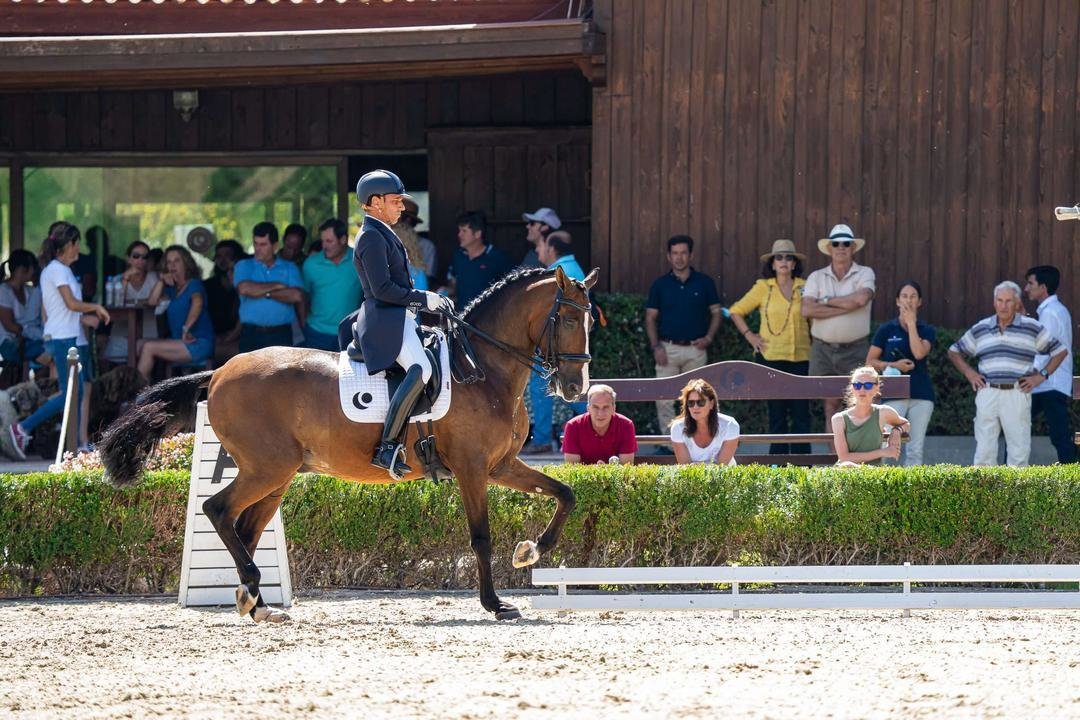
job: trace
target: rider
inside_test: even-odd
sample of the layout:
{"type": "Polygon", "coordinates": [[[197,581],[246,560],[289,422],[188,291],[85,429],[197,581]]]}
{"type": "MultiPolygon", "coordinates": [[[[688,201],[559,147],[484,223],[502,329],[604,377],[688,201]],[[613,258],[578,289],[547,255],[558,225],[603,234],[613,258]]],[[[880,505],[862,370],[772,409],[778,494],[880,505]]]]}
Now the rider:
{"type": "Polygon", "coordinates": [[[433,312],[454,310],[449,299],[432,292],[413,289],[406,250],[391,228],[404,209],[405,188],[396,174],[384,170],[376,170],[361,176],[355,192],[366,216],[356,239],[353,261],[363,288],[364,299],[357,316],[356,328],[368,373],[372,375],[398,364],[407,373],[390,401],[380,443],[375,450],[372,465],[387,470],[395,480],[413,470],[404,462],[405,453],[402,441],[410,414],[432,374],[433,370],[417,333],[416,311],[423,309],[433,312]]]}

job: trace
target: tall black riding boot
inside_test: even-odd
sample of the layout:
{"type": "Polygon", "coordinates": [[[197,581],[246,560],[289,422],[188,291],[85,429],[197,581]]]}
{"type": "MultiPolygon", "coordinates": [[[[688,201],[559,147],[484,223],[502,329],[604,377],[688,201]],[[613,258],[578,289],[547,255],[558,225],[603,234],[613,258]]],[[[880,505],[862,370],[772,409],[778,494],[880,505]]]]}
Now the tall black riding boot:
{"type": "Polygon", "coordinates": [[[380,443],[375,450],[372,465],[387,470],[393,479],[397,480],[413,471],[404,461],[405,451],[403,442],[406,428],[412,411],[424,388],[423,373],[420,365],[413,365],[407,372],[390,401],[380,443]]]}

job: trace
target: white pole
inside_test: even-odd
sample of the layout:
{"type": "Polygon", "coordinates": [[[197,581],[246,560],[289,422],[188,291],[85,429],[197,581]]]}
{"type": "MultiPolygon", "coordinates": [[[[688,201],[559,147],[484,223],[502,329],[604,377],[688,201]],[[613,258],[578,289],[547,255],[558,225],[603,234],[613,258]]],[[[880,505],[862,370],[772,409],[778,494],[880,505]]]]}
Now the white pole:
{"type": "Polygon", "coordinates": [[[76,348],[69,348],[67,355],[67,368],[68,378],[60,437],[58,443],[55,463],[60,464],[63,460],[64,453],[77,451],[78,424],[78,408],[79,404],[77,384],[80,372],[78,352],[76,348]]]}

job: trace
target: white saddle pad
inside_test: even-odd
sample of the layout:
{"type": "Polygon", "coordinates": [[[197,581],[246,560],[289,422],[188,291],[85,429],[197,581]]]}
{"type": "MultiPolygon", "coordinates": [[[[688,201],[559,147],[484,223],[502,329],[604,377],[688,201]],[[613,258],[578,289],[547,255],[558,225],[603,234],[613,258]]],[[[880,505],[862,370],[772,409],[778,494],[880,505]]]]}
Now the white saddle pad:
{"type": "MultiPolygon", "coordinates": [[[[364,364],[351,361],[346,351],[341,351],[339,357],[339,397],[342,411],[349,420],[360,423],[384,423],[389,403],[389,395],[384,371],[370,376],[364,364]]],[[[451,378],[447,343],[444,337],[440,347],[439,361],[442,368],[442,389],[431,412],[413,416],[412,421],[440,420],[449,409],[451,398],[451,378]]]]}

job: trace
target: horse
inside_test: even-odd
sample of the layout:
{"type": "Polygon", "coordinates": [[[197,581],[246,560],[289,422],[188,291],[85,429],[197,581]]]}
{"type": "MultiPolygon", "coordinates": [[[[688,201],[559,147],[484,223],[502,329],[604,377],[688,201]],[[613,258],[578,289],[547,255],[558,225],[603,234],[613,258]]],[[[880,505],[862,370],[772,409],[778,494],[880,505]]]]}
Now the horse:
{"type": "MultiPolygon", "coordinates": [[[[235,356],[220,368],[164,381],[147,389],[105,433],[99,446],[107,478],[118,487],[133,484],[142,478],[144,462],[162,437],[192,426],[195,406],[202,389],[207,387],[208,419],[239,470],[234,481],[204,502],[203,508],[235,562],[240,582],[235,591],[237,612],[259,622],[284,622],[290,619],[284,611],[267,605],[259,591],[261,574],[253,559],[259,538],[298,472],[317,472],[360,483],[393,483],[387,472],[368,464],[381,435],[381,424],[348,421],[339,406],[338,353],[311,349],[272,347],[235,356]]],[[[589,334],[593,320],[588,292],[597,281],[597,268],[582,282],[570,279],[559,266],[555,269],[518,269],[489,287],[462,311],[460,321],[477,340],[472,346],[484,379],[472,384],[454,384],[449,412],[433,425],[439,455],[456,480],[468,522],[477,568],[480,604],[500,621],[521,617],[518,608],[498,597],[492,580],[487,490],[488,483],[555,498],[557,508],[539,538],[518,542],[511,559],[515,567],[531,566],[555,546],[576,500],[571,488],[522,462],[517,456],[529,431],[523,395],[532,368],[539,365],[549,373],[549,388],[569,402],[588,390],[589,334]]],[[[405,447],[413,447],[418,431],[411,426],[405,447]]],[[[401,481],[422,477],[419,467],[401,481]]]]}

